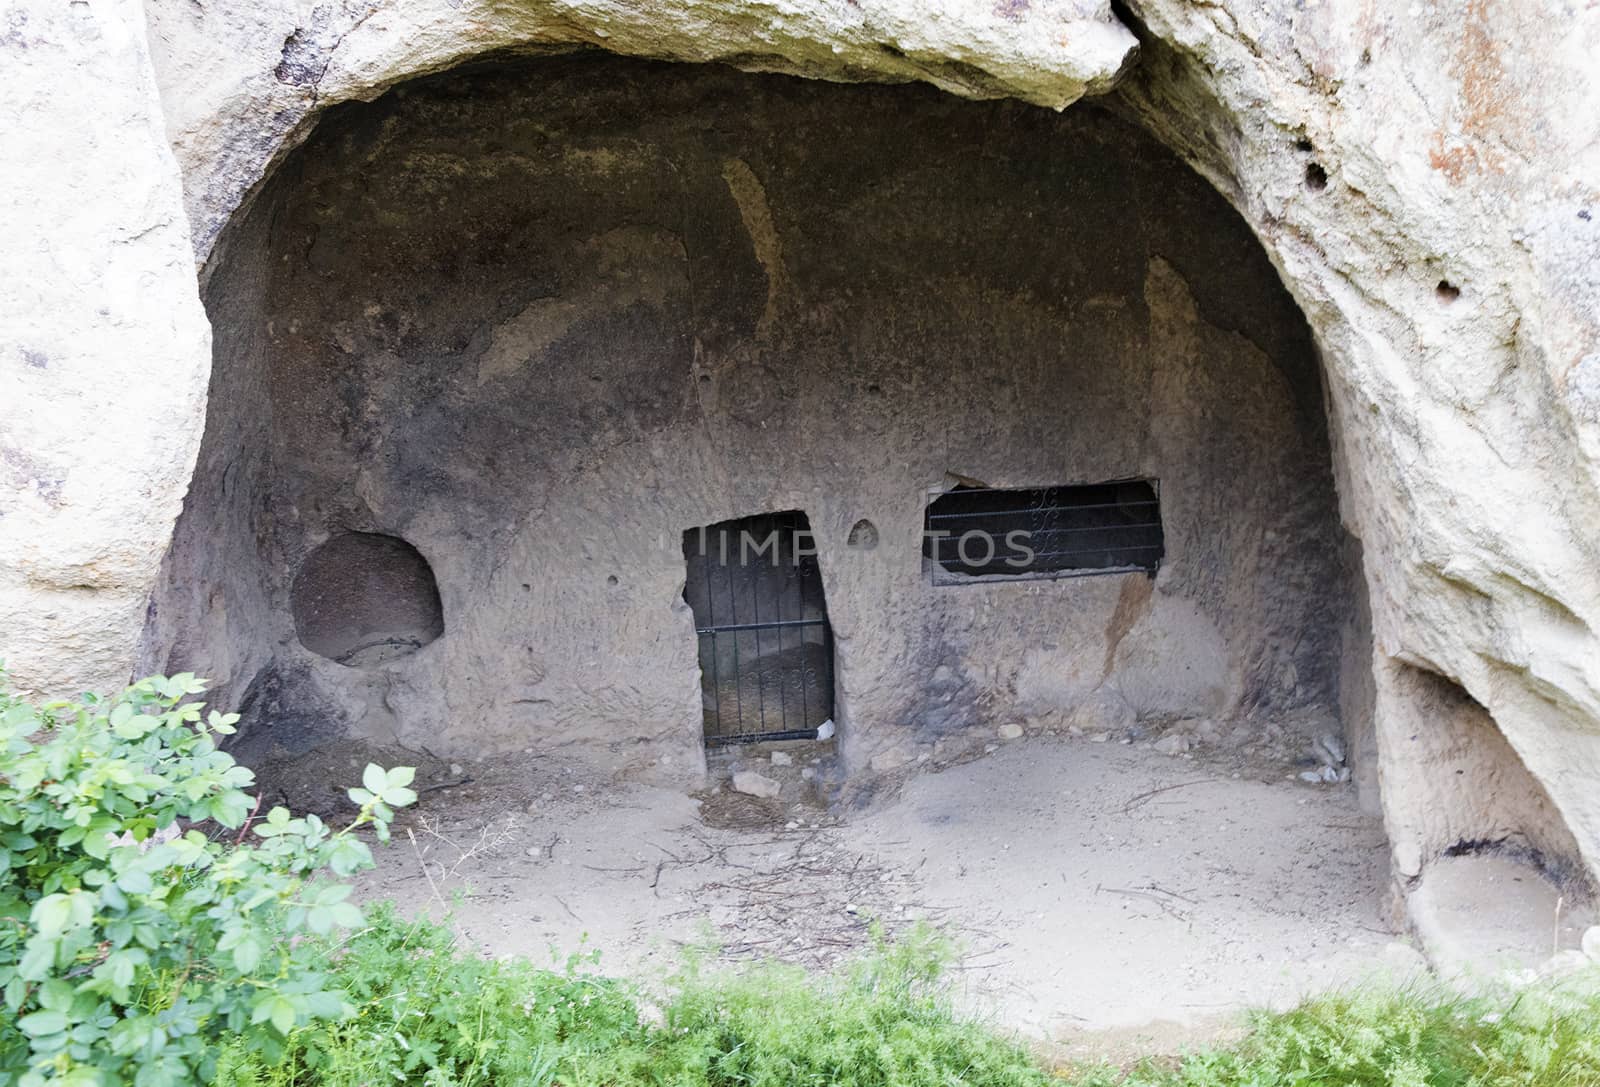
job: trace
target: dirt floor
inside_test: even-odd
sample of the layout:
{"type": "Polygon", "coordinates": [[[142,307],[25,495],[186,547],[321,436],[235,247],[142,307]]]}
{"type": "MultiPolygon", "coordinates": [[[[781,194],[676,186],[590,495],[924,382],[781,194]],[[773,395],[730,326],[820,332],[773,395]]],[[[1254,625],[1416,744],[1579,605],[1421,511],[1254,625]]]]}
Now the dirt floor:
{"type": "MultiPolygon", "coordinates": [[[[396,843],[363,882],[363,894],[437,906],[461,894],[455,917],[464,934],[490,954],[602,951],[602,970],[650,979],[672,971],[684,946],[714,944],[731,960],[768,956],[824,967],[865,944],[873,918],[892,931],[921,919],[945,928],[963,947],[956,980],[965,1001],[999,1024],[1063,1046],[1173,1044],[1222,1030],[1240,1007],[1284,1002],[1374,972],[1415,969],[1419,956],[1396,943],[1385,886],[1385,841],[1377,821],[1359,814],[1350,785],[1306,785],[1286,769],[1269,777],[1131,745],[1062,736],[1020,738],[964,764],[911,776],[897,796],[855,814],[831,815],[815,806],[732,794],[724,785],[700,798],[509,759],[435,768],[436,783],[397,825],[396,843]]],[[[771,770],[769,756],[746,752],[742,760],[771,770]]]]}

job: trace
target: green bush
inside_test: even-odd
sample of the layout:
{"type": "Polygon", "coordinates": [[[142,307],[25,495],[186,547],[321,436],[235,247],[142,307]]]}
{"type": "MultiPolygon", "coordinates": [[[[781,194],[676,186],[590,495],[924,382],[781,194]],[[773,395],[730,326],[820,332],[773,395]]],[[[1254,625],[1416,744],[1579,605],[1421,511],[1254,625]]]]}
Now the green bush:
{"type": "Polygon", "coordinates": [[[412,802],[411,770],[369,767],[352,797],[361,810],[349,825],[337,832],[312,815],[297,819],[280,807],[244,831],[255,801],[244,792],[253,775],[217,747],[215,736],[230,733],[237,716],[203,712],[203,704],[183,701],[205,688],[192,674],[143,680],[109,701],[92,698],[37,707],[0,692],[0,985],[6,1014],[0,1020],[0,1081],[32,1087],[45,1084],[162,1086],[209,1081],[224,1039],[271,1059],[296,1026],[345,1012],[344,997],[326,978],[326,960],[315,941],[301,939],[362,923],[348,886],[323,879],[324,872],[343,877],[372,864],[368,848],[352,832],[371,823],[383,838],[394,807],[412,802]]]}
{"type": "Polygon", "coordinates": [[[1053,1082],[1038,1061],[1019,1043],[957,1015],[949,1004],[944,978],[953,953],[947,940],[920,926],[894,945],[877,938],[874,949],[834,974],[814,976],[799,968],[765,964],[743,973],[703,975],[693,962],[677,980],[665,1009],[665,1024],[650,1052],[618,1071],[617,1083],[737,1085],[744,1087],[948,1087],[965,1084],[993,1087],[1032,1087],[1053,1082]]]}
{"type": "Polygon", "coordinates": [[[631,989],[621,983],[580,969],[593,959],[571,958],[564,971],[540,970],[521,959],[495,961],[458,948],[449,928],[423,919],[404,922],[390,904],[373,906],[366,926],[342,943],[321,942],[351,1013],[339,1020],[315,1022],[293,1031],[288,1050],[277,1057],[236,1044],[219,1064],[216,1087],[286,1087],[309,1084],[337,1087],[382,1083],[512,1087],[541,1087],[553,1083],[604,1083],[617,1050],[640,1051],[648,1042],[631,989]]]}
{"type": "Polygon", "coordinates": [[[1250,1034],[1235,1047],[1199,1052],[1167,1068],[1151,1063],[1125,1074],[1104,1071],[1083,1077],[1082,1087],[1593,1087],[1600,1084],[1600,993],[1593,972],[1559,984],[1547,984],[1495,998],[1467,999],[1435,989],[1359,989],[1316,998],[1286,1013],[1258,1013],[1252,1017],[1250,1034]]]}

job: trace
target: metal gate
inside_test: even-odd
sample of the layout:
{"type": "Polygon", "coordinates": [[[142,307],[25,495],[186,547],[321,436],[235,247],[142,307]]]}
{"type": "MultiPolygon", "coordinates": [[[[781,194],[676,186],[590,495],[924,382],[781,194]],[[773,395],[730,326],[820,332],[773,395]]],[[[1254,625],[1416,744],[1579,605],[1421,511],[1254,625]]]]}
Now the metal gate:
{"type": "Polygon", "coordinates": [[[801,511],[789,511],[722,522],[685,532],[683,546],[687,569],[684,596],[694,617],[699,648],[705,742],[708,747],[776,740],[813,739],[833,715],[833,641],[826,611],[822,581],[807,520],[801,511]]]}

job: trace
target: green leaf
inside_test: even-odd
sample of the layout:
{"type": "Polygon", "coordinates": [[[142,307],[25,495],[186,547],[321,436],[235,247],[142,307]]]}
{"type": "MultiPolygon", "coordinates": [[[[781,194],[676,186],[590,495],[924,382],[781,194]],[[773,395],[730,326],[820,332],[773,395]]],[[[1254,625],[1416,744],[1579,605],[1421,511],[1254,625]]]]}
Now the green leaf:
{"type": "Polygon", "coordinates": [[[64,931],[72,915],[72,902],[67,894],[52,894],[40,899],[31,910],[30,920],[35,929],[42,935],[49,937],[56,936],[64,931]]]}
{"type": "Polygon", "coordinates": [[[387,773],[375,763],[368,763],[363,772],[362,785],[367,791],[373,794],[381,794],[387,785],[387,773]]]}
{"type": "Polygon", "coordinates": [[[296,1006],[288,997],[278,993],[266,993],[255,1005],[251,1019],[252,1024],[268,1022],[281,1034],[286,1035],[293,1029],[296,1019],[296,1006]]]}
{"type": "Polygon", "coordinates": [[[236,968],[243,974],[252,974],[260,964],[263,950],[260,941],[253,936],[245,936],[231,949],[236,968]]]}
{"type": "Polygon", "coordinates": [[[417,800],[417,795],[413,790],[403,787],[393,786],[385,789],[381,795],[384,803],[393,807],[406,807],[417,800]]]}
{"type": "Polygon", "coordinates": [[[17,1026],[28,1035],[35,1037],[63,1032],[67,1029],[69,1020],[64,1012],[52,1009],[46,1009],[25,1016],[17,1021],[17,1026]]]}

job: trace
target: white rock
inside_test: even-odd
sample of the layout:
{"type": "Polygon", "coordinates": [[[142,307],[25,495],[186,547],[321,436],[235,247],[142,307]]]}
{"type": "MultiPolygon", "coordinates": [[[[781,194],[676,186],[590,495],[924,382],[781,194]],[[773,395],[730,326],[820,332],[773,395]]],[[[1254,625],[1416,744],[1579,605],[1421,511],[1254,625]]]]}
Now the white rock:
{"type": "Polygon", "coordinates": [[[1165,755],[1178,755],[1189,751],[1191,746],[1189,737],[1182,733],[1174,732],[1164,735],[1153,744],[1154,750],[1165,755]]]}
{"type": "Polygon", "coordinates": [[[830,718],[817,728],[816,739],[820,741],[828,740],[834,736],[836,729],[834,721],[830,718]]]}
{"type": "Polygon", "coordinates": [[[732,777],[732,788],[738,792],[762,798],[775,798],[780,795],[782,787],[780,782],[754,771],[736,771],[732,777]]]}
{"type": "Polygon", "coordinates": [[[786,767],[792,765],[793,759],[791,755],[782,751],[773,751],[770,755],[770,762],[775,766],[786,767]]]}
{"type": "Polygon", "coordinates": [[[808,781],[813,780],[816,776],[816,770],[813,768],[808,766],[801,770],[800,775],[802,779],[808,781]]]}
{"type": "Polygon", "coordinates": [[[449,765],[449,774],[453,777],[461,777],[464,773],[464,768],[459,764],[453,763],[449,765]]]}
{"type": "Polygon", "coordinates": [[[1024,730],[1021,725],[1014,723],[1007,723],[1000,726],[997,730],[998,737],[1003,740],[1012,740],[1017,739],[1023,736],[1024,730]]]}

